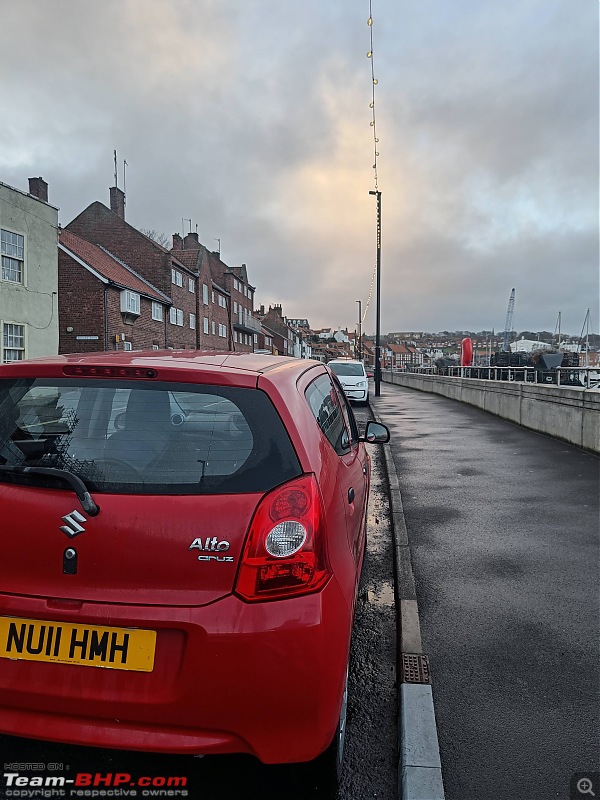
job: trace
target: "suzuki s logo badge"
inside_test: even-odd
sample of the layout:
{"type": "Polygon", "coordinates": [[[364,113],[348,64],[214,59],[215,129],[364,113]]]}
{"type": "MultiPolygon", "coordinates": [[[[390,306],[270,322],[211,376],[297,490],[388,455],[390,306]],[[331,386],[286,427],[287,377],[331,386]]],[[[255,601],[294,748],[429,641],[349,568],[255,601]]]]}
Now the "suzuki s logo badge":
{"type": "Polygon", "coordinates": [[[62,519],[66,524],[59,529],[72,538],[87,530],[80,524],[88,521],[81,513],[75,510],[68,514],[62,517],[62,519]]]}
{"type": "Polygon", "coordinates": [[[196,549],[203,552],[198,557],[198,561],[234,562],[233,556],[208,555],[207,553],[214,553],[227,551],[230,547],[230,543],[226,540],[218,541],[217,537],[206,537],[204,541],[200,538],[195,538],[188,549],[192,550],[196,549]]]}

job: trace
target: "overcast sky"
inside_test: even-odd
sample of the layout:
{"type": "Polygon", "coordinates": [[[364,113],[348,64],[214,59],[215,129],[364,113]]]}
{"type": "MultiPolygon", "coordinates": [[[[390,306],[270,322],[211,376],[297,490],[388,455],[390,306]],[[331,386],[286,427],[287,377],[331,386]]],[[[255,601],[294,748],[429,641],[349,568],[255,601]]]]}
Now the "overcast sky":
{"type": "MultiPolygon", "coordinates": [[[[216,249],[220,238],[223,261],[231,265],[246,263],[258,304],[281,303],[286,317],[307,317],[312,326],[356,326],[359,298],[366,307],[374,267],[376,242],[371,115],[369,0],[1,0],[0,97],[0,181],[26,191],[28,177],[43,175],[63,226],[95,199],[107,203],[113,179],[113,149],[119,152],[119,185],[123,187],[122,162],[128,160],[126,219],[133,225],[173,234],[187,217],[207,248],[216,249]]],[[[598,0],[372,0],[379,186],[382,193],[382,331],[503,329],[510,290],[516,288],[515,329],[553,330],[560,310],[563,330],[579,335],[588,306],[598,333],[598,0]]],[[[363,329],[375,331],[374,296],[363,329]]]]}

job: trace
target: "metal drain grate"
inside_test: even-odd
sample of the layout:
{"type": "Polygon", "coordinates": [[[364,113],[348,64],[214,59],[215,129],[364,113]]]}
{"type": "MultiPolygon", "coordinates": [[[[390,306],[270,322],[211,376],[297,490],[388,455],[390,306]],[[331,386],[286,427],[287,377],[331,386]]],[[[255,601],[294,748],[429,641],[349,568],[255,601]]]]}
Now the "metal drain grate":
{"type": "Polygon", "coordinates": [[[431,684],[428,656],[424,655],[411,654],[403,653],[401,664],[401,682],[405,683],[422,684],[431,684]]]}

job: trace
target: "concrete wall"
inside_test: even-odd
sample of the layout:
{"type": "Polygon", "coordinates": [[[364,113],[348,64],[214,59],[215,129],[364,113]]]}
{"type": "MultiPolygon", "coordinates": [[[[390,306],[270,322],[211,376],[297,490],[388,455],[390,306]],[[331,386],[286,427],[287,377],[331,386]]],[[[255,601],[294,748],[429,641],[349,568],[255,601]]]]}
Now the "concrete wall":
{"type": "Polygon", "coordinates": [[[477,379],[382,371],[383,381],[443,396],[469,404],[533,430],[550,435],[596,453],[600,453],[600,391],[517,382],[491,381],[477,379]]]}
{"type": "MultiPolygon", "coordinates": [[[[58,354],[58,273],[57,240],[58,213],[57,209],[29,194],[0,183],[0,228],[24,236],[24,254],[23,283],[2,280],[0,272],[0,338],[5,323],[25,326],[25,359],[58,354]]],[[[0,364],[2,344],[0,339],[0,364]]]]}

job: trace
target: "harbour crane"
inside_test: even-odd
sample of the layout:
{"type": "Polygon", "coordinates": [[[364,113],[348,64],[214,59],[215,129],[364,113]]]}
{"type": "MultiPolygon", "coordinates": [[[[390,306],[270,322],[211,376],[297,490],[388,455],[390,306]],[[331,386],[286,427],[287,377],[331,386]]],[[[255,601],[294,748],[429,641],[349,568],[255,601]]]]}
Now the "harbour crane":
{"type": "Polygon", "coordinates": [[[515,295],[515,289],[512,288],[508,304],[503,336],[502,352],[510,352],[509,342],[509,338],[512,327],[514,309],[515,295]]]}

